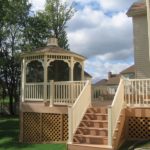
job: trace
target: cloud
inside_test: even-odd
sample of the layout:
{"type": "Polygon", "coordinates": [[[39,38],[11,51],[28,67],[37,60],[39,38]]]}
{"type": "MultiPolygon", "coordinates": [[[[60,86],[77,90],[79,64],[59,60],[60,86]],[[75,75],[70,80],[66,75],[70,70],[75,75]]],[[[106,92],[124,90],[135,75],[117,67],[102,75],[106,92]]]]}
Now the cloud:
{"type": "Polygon", "coordinates": [[[71,49],[75,52],[83,55],[87,57],[88,59],[85,64],[86,69],[93,77],[93,81],[97,81],[98,79],[107,78],[107,74],[110,70],[115,73],[118,73],[127,67],[133,64],[133,47],[132,20],[126,16],[126,12],[130,5],[134,1],[110,0],[102,0],[104,1],[97,0],[101,6],[101,9],[94,9],[88,4],[92,1],[89,0],[85,1],[75,0],[85,5],[83,8],[78,10],[74,16],[68,24],[68,37],[71,49]],[[112,11],[111,15],[105,12],[108,11],[112,11]]]}
{"type": "Polygon", "coordinates": [[[126,16],[125,12],[120,12],[115,15],[111,17],[106,15],[100,10],[94,10],[89,7],[87,7],[82,10],[78,11],[69,23],[68,26],[68,37],[71,49],[78,53],[79,53],[86,56],[86,57],[93,56],[100,54],[105,54],[105,53],[121,51],[124,49],[130,51],[131,47],[133,47],[132,44],[132,28],[131,19],[130,19],[126,16]]]}
{"type": "Polygon", "coordinates": [[[36,12],[36,11],[40,11],[44,9],[44,7],[46,0],[29,0],[29,1],[32,5],[32,10],[36,12]]]}
{"type": "Polygon", "coordinates": [[[85,63],[86,68],[85,66],[86,71],[87,71],[92,75],[93,79],[93,81],[94,83],[101,79],[107,79],[108,75],[108,72],[112,71],[110,72],[117,74],[119,73],[126,68],[133,64],[133,62],[129,62],[123,61],[125,62],[119,62],[119,61],[114,63],[111,61],[105,61],[101,59],[103,57],[101,56],[95,56],[94,58],[90,59],[88,59],[85,63]]]}
{"type": "MultiPolygon", "coordinates": [[[[133,46],[132,23],[131,18],[126,17],[126,12],[127,10],[135,0],[68,0],[69,3],[73,2],[75,6],[78,10],[73,17],[67,24],[68,28],[67,29],[68,37],[71,50],[85,56],[89,59],[85,63],[85,68],[93,77],[95,81],[99,79],[107,77],[107,72],[111,71],[115,73],[118,73],[133,63],[133,46]]],[[[32,9],[36,11],[39,10],[43,10],[45,2],[45,0],[30,0],[33,5],[32,9]]],[[[61,0],[64,1],[66,0],[61,0]]]]}
{"type": "Polygon", "coordinates": [[[99,0],[101,6],[104,11],[112,11],[110,12],[115,11],[124,11],[128,9],[131,4],[134,4],[132,3],[138,0],[99,0]]]}

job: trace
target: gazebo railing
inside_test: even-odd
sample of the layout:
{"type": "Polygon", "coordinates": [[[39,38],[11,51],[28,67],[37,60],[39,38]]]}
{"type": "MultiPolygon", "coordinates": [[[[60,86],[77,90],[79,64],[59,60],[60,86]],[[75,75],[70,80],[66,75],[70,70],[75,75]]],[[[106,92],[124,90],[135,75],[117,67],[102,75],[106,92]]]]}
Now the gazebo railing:
{"type": "Polygon", "coordinates": [[[34,101],[34,100],[38,101],[42,101],[44,96],[44,89],[43,91],[44,87],[44,83],[26,83],[25,85],[24,92],[24,96],[25,100],[30,101],[34,101]]]}
{"type": "Polygon", "coordinates": [[[80,94],[82,90],[86,83],[85,81],[70,81],[66,82],[54,82],[54,91],[53,89],[54,95],[54,104],[73,104],[77,98],[80,94]]]}
{"type": "Polygon", "coordinates": [[[86,81],[66,81],[56,82],[53,81],[46,83],[46,92],[44,92],[44,88],[45,84],[43,82],[41,83],[26,83],[24,89],[24,100],[27,101],[50,101],[50,104],[53,105],[53,104],[57,105],[57,104],[61,105],[73,104],[77,98],[80,94],[86,83],[86,81]],[[46,96],[43,95],[46,94],[46,96]],[[46,97],[46,99],[43,98],[46,97]]]}

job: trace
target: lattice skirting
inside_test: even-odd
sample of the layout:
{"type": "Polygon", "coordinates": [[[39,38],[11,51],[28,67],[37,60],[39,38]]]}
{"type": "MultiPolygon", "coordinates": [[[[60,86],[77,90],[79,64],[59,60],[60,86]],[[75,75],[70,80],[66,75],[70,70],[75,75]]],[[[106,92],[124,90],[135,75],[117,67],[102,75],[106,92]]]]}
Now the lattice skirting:
{"type": "Polygon", "coordinates": [[[150,139],[150,117],[130,117],[128,120],[128,138],[133,139],[150,139]]]}
{"type": "Polygon", "coordinates": [[[43,143],[58,142],[67,141],[68,137],[68,115],[66,114],[60,114],[42,113],[38,113],[26,112],[24,113],[23,114],[23,142],[28,143],[43,143]]]}

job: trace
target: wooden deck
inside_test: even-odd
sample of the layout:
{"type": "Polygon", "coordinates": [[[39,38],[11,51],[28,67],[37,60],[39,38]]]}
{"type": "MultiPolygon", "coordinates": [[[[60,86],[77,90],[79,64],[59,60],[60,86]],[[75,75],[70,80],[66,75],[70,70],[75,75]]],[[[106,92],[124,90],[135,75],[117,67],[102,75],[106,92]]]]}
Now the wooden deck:
{"type": "Polygon", "coordinates": [[[59,105],[55,106],[55,105],[52,107],[49,106],[49,103],[39,102],[24,102],[22,103],[21,104],[21,111],[24,112],[29,112],[44,113],[49,113],[64,114],[68,114],[68,108],[67,106],[63,106],[59,105]]]}

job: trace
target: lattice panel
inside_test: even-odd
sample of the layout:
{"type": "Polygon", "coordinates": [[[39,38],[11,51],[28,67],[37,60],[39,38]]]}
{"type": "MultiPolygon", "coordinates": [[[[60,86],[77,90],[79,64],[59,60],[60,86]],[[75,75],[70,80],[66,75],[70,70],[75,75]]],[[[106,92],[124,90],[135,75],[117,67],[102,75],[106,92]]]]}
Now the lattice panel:
{"type": "Polygon", "coordinates": [[[68,139],[68,115],[64,114],[62,117],[62,121],[63,125],[62,128],[63,126],[62,133],[62,137],[63,141],[67,141],[68,139]]]}
{"type": "Polygon", "coordinates": [[[38,143],[40,142],[40,138],[39,137],[41,133],[40,132],[40,114],[38,113],[24,113],[23,116],[23,121],[24,119],[23,124],[23,141],[27,143],[38,143]]]}
{"type": "Polygon", "coordinates": [[[60,114],[42,113],[33,113],[27,112],[29,113],[24,113],[23,116],[24,123],[23,124],[23,141],[27,143],[33,143],[50,142],[67,141],[68,137],[68,115],[66,114],[60,114]]]}
{"type": "Polygon", "coordinates": [[[129,138],[136,139],[150,139],[150,118],[144,117],[130,117],[128,121],[128,134],[129,138]]]}
{"type": "Polygon", "coordinates": [[[43,141],[47,142],[54,141],[61,141],[62,137],[61,136],[61,115],[59,114],[49,114],[47,113],[46,115],[46,113],[42,115],[42,122],[43,126],[41,127],[43,127],[42,136],[43,141]]]}

